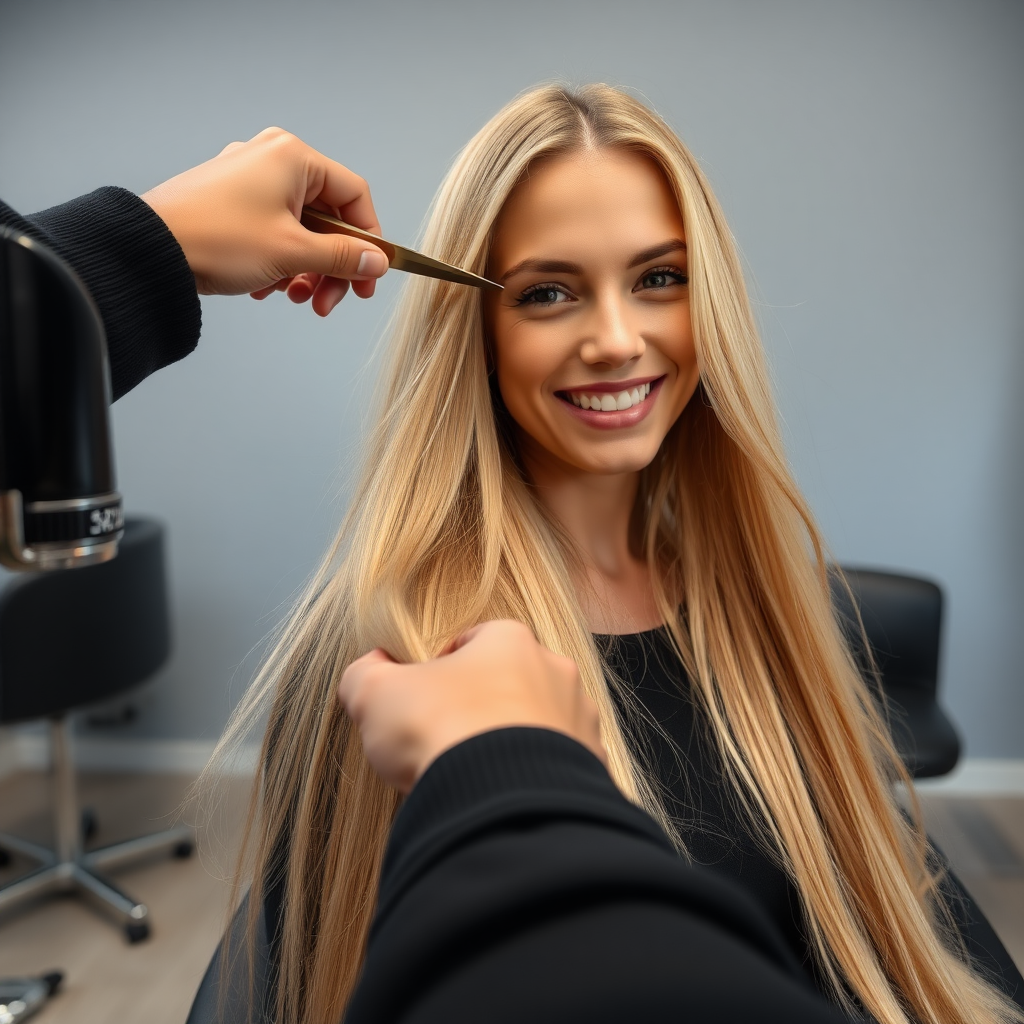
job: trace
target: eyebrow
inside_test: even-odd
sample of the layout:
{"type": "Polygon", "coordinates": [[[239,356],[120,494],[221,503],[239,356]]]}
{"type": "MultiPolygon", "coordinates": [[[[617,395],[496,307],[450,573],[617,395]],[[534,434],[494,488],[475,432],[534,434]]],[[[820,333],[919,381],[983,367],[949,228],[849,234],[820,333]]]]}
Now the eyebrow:
{"type": "MultiPolygon", "coordinates": [[[[550,273],[561,273],[582,276],[584,271],[580,264],[564,260],[537,258],[527,258],[516,264],[497,279],[502,283],[517,274],[525,272],[550,273]]],[[[685,251],[687,247],[684,239],[674,238],[650,247],[636,254],[627,265],[630,269],[674,252],[685,251]]]]}
{"type": "Polygon", "coordinates": [[[563,273],[581,276],[584,271],[579,264],[567,261],[537,258],[528,258],[518,263],[508,270],[498,279],[500,283],[517,274],[525,272],[556,273],[563,273]]]}
{"type": "Polygon", "coordinates": [[[685,240],[675,238],[651,247],[637,254],[628,265],[629,269],[678,251],[685,252],[687,248],[685,240]]]}

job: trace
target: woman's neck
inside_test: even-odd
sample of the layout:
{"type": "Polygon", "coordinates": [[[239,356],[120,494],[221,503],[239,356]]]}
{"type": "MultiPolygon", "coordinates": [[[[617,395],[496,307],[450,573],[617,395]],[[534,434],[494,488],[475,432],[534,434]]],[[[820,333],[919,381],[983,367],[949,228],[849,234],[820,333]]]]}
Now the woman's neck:
{"type": "Polygon", "coordinates": [[[639,473],[598,474],[577,470],[562,463],[553,466],[550,458],[533,457],[524,452],[524,462],[534,484],[538,498],[563,526],[574,540],[583,559],[586,575],[580,598],[592,632],[608,634],[635,633],[661,625],[662,619],[654,603],[649,569],[645,561],[634,553],[630,544],[630,529],[639,486],[639,473]]]}

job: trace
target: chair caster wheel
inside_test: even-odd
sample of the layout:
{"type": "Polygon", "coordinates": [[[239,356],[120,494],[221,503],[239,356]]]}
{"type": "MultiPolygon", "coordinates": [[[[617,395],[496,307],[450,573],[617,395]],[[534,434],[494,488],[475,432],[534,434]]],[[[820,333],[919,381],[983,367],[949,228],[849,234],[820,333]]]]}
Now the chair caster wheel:
{"type": "Polygon", "coordinates": [[[148,938],[150,934],[150,929],[148,923],[142,922],[133,922],[125,925],[125,932],[127,940],[131,944],[136,944],[148,938]]]}
{"type": "Polygon", "coordinates": [[[49,995],[54,995],[60,986],[64,978],[63,972],[59,971],[52,971],[42,976],[41,980],[47,985],[49,995]]]}
{"type": "Polygon", "coordinates": [[[6,849],[0,848],[0,869],[9,866],[11,859],[11,855],[6,849]]]}
{"type": "Polygon", "coordinates": [[[98,822],[95,812],[90,808],[83,808],[81,815],[81,829],[83,841],[87,842],[95,836],[98,828],[98,822]]]}
{"type": "Polygon", "coordinates": [[[179,843],[172,849],[172,856],[178,859],[186,859],[190,857],[194,850],[194,844],[190,841],[185,840],[179,843]]]}

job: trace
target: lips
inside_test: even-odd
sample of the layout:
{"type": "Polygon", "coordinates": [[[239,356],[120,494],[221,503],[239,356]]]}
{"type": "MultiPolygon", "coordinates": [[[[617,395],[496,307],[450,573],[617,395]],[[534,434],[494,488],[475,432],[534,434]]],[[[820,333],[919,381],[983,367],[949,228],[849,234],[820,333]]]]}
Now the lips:
{"type": "Polygon", "coordinates": [[[654,403],[658,391],[665,376],[616,382],[599,382],[575,388],[556,391],[556,395],[575,417],[592,426],[608,429],[615,429],[634,425],[646,417],[654,403]]]}

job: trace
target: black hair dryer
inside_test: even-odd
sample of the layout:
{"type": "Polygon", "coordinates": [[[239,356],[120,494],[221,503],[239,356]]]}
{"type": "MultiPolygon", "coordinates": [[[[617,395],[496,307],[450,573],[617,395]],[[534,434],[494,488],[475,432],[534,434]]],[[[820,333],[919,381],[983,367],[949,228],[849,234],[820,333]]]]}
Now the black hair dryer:
{"type": "Polygon", "coordinates": [[[113,559],[124,527],[121,497],[116,491],[109,416],[110,386],[103,324],[89,294],[76,274],[51,251],[31,238],[0,227],[0,563],[15,570],[64,569],[113,559]]]}

